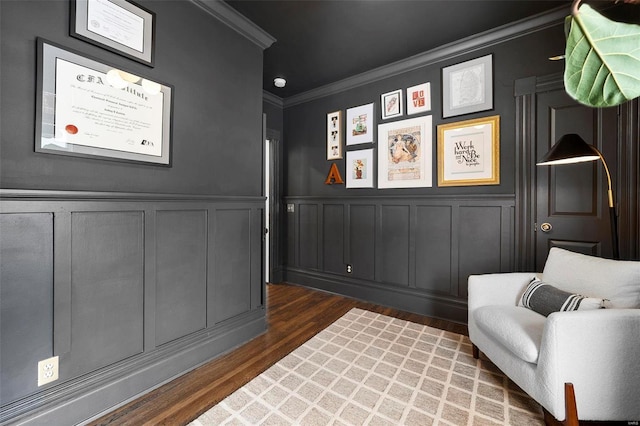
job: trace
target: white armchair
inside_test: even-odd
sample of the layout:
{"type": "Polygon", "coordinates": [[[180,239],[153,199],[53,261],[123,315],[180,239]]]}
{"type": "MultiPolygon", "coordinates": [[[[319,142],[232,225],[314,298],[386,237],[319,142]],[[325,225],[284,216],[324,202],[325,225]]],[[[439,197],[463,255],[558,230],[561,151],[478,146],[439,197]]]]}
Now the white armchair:
{"type": "Polygon", "coordinates": [[[478,348],[501,370],[546,410],[545,416],[548,421],[549,414],[559,421],[565,418],[564,383],[573,383],[579,420],[620,421],[639,421],[640,415],[640,262],[616,261],[583,255],[552,247],[543,274],[515,273],[472,275],[468,281],[469,335],[474,347],[474,356],[478,357],[478,348]],[[607,299],[607,309],[603,309],[552,313],[546,317],[517,303],[532,278],[536,276],[546,283],[565,291],[607,299]]]}

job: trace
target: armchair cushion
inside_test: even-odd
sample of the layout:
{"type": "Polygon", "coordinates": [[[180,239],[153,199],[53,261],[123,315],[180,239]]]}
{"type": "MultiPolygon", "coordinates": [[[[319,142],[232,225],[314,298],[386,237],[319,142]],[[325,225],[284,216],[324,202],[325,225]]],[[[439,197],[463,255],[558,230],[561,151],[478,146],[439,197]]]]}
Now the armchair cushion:
{"type": "Polygon", "coordinates": [[[600,298],[588,297],[563,291],[543,282],[536,278],[533,278],[525,290],[519,301],[518,305],[532,310],[546,317],[553,312],[595,309],[605,308],[605,299],[600,298]]]}
{"type": "Polygon", "coordinates": [[[524,307],[489,305],[473,310],[473,320],[482,331],[490,335],[518,358],[529,363],[537,363],[546,317],[524,307]]]}
{"type": "Polygon", "coordinates": [[[550,251],[543,272],[544,281],[562,290],[572,293],[602,297],[610,301],[609,308],[640,308],[640,262],[605,259],[573,252],[556,247],[552,247],[550,251]]]}

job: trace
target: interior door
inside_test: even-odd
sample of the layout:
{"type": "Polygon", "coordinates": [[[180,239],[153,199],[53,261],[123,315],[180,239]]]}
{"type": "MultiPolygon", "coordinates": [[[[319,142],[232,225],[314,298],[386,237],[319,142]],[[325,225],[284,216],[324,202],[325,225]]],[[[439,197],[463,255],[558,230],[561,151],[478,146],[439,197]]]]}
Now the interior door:
{"type": "MultiPolygon", "coordinates": [[[[601,162],[596,162],[536,167],[535,246],[537,271],[542,270],[550,248],[556,246],[578,252],[611,258],[612,250],[606,188],[606,178],[601,162]]],[[[597,109],[584,106],[573,100],[562,89],[537,94],[536,111],[536,159],[540,159],[562,135],[569,133],[578,133],[586,142],[595,146],[602,152],[610,167],[616,164],[615,149],[617,138],[617,108],[597,109]]]]}

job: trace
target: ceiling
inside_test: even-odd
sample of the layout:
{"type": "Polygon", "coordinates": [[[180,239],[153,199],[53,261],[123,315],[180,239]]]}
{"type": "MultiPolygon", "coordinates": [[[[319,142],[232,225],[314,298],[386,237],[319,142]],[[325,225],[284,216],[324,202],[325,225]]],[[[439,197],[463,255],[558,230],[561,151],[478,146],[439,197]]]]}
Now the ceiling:
{"type": "Polygon", "coordinates": [[[228,4],[275,38],[276,42],[264,51],[264,89],[278,97],[285,98],[377,68],[490,29],[565,5],[569,14],[570,1],[536,1],[514,0],[489,1],[479,0],[226,0],[228,4]],[[272,80],[276,77],[284,77],[288,83],[283,89],[275,87],[272,80]]]}

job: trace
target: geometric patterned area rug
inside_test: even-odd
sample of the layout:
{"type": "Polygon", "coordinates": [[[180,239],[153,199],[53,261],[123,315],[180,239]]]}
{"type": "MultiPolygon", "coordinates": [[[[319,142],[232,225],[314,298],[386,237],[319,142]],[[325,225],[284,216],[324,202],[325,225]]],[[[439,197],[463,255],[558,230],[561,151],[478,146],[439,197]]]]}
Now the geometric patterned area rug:
{"type": "Polygon", "coordinates": [[[264,372],[192,422],[190,426],[231,425],[518,425],[544,425],[541,408],[486,359],[477,360],[472,357],[470,340],[465,336],[355,308],[264,372]]]}

